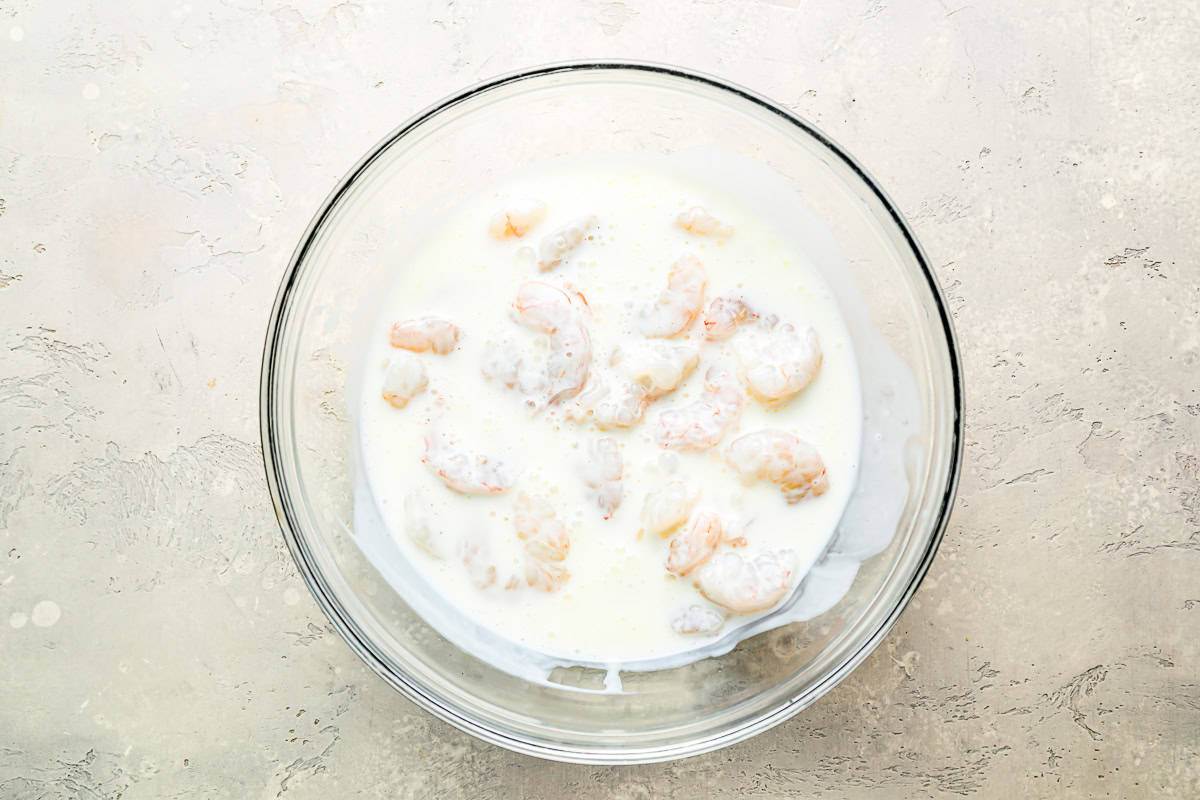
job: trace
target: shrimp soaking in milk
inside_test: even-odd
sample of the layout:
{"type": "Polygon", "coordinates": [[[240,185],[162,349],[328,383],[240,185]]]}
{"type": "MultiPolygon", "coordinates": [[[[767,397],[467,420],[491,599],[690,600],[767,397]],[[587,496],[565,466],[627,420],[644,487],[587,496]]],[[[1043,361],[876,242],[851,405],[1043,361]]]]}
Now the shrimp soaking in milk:
{"type": "Polygon", "coordinates": [[[722,222],[701,206],[693,206],[677,216],[676,223],[679,227],[691,233],[702,236],[727,237],[733,234],[733,227],[722,222]]]}
{"type": "Polygon", "coordinates": [[[710,368],[706,376],[707,391],[696,401],[664,411],[658,416],[655,437],[661,447],[682,450],[702,450],[715,446],[739,420],[745,399],[728,370],[718,365],[710,368]]]}
{"type": "Polygon", "coordinates": [[[503,209],[495,213],[489,222],[488,231],[494,237],[500,239],[512,237],[521,238],[545,217],[547,208],[543,201],[529,198],[515,198],[507,201],[503,209]]]}
{"type": "Polygon", "coordinates": [[[738,341],[738,353],[744,368],[747,388],[754,397],[765,403],[780,404],[789,400],[812,382],[821,367],[822,353],[816,332],[811,327],[799,332],[790,324],[778,324],[761,335],[738,341]]]}
{"type": "Polygon", "coordinates": [[[631,380],[643,387],[647,400],[654,400],[676,389],[691,373],[700,361],[700,349],[690,342],[676,342],[648,339],[641,342],[635,342],[616,349],[610,359],[610,363],[621,371],[631,380]]]}
{"type": "Polygon", "coordinates": [[[480,590],[488,589],[496,583],[497,570],[487,532],[477,527],[472,527],[463,534],[459,541],[459,557],[466,570],[470,583],[480,590]]]}
{"type": "Polygon", "coordinates": [[[666,536],[686,520],[697,500],[698,493],[681,480],[673,479],[658,488],[649,491],[645,497],[641,514],[642,532],[650,535],[666,536]]]}
{"type": "Polygon", "coordinates": [[[546,364],[549,387],[545,401],[549,405],[577,395],[588,378],[592,357],[591,341],[582,311],[567,292],[549,284],[531,281],[520,285],[514,305],[519,320],[522,324],[549,337],[549,347],[546,364]]]}
{"type": "Polygon", "coordinates": [[[706,338],[711,341],[723,340],[731,336],[742,324],[759,318],[755,311],[741,299],[732,297],[718,297],[713,300],[705,314],[703,321],[706,338]]]}
{"type": "Polygon", "coordinates": [[[566,557],[570,548],[570,541],[564,524],[559,520],[550,504],[543,498],[522,493],[517,499],[514,510],[514,524],[518,537],[523,541],[527,556],[526,567],[526,581],[531,586],[548,592],[563,586],[570,574],[561,563],[566,557]]]}
{"type": "Polygon", "coordinates": [[[622,478],[623,474],[623,460],[619,446],[616,440],[610,437],[606,437],[589,441],[584,460],[580,466],[580,471],[586,485],[605,519],[610,519],[622,500],[623,494],[622,478]]]}
{"type": "Polygon", "coordinates": [[[692,605],[675,615],[671,622],[671,627],[677,634],[686,635],[713,633],[720,629],[725,621],[725,616],[713,608],[697,605],[692,605]]]}
{"type": "MultiPolygon", "coordinates": [[[[549,384],[549,378],[545,371],[535,364],[536,359],[530,354],[521,351],[514,341],[508,339],[491,339],[485,344],[481,373],[490,380],[495,381],[528,397],[537,397],[544,394],[549,384]]],[[[531,404],[536,405],[531,399],[531,404]]]]}
{"type": "Polygon", "coordinates": [[[430,432],[425,435],[425,453],[422,461],[449,489],[465,494],[496,494],[504,492],[512,486],[515,476],[513,469],[502,459],[470,453],[453,444],[440,434],[430,432]]]}
{"type": "Polygon", "coordinates": [[[404,500],[404,528],[409,537],[417,546],[436,559],[446,558],[443,532],[435,524],[432,507],[424,493],[417,489],[408,493],[404,500]]]}
{"type": "Polygon", "coordinates": [[[685,576],[712,556],[722,539],[722,528],[720,519],[715,513],[703,511],[695,514],[670,540],[666,564],[667,571],[681,577],[685,576]]]}
{"type": "Polygon", "coordinates": [[[788,503],[792,505],[807,496],[820,496],[829,488],[825,465],[816,449],[806,442],[785,431],[766,429],[741,436],[730,444],[726,454],[726,462],[744,481],[765,480],[780,486],[788,503]]]}
{"type": "MultiPolygon", "coordinates": [[[[395,288],[363,285],[364,307],[380,304],[361,363],[344,371],[363,378],[347,414],[358,430],[354,540],[407,601],[450,641],[500,669],[509,657],[529,665],[683,663],[769,625],[759,615],[781,607],[827,548],[858,484],[858,461],[875,455],[862,445],[862,420],[917,425],[897,376],[871,374],[882,359],[866,362],[862,374],[897,389],[893,414],[864,417],[855,350],[822,269],[838,267],[815,223],[748,165],[737,171],[736,192],[722,183],[730,166],[708,150],[661,159],[616,153],[587,159],[543,153],[529,169],[499,160],[489,172],[502,176],[438,220],[400,196],[378,208],[397,217],[349,243],[342,269],[359,273],[366,246],[378,246],[378,260],[360,275],[387,274],[395,288]]],[[[779,615],[791,621],[816,604],[804,602],[779,615]]],[[[836,581],[813,579],[812,592],[833,591],[836,581]]],[[[871,471],[873,484],[907,476],[871,471]]],[[[350,320],[328,322],[350,333],[350,320]]],[[[333,400],[305,392],[305,402],[333,400]]]]}
{"type": "Polygon", "coordinates": [[[592,216],[586,216],[575,220],[546,236],[541,242],[538,249],[538,268],[543,271],[551,270],[560,265],[566,256],[583,242],[592,228],[596,225],[596,218],[592,216]]]}
{"type": "Polygon", "coordinates": [[[567,418],[577,422],[591,421],[602,430],[628,429],[642,422],[645,410],[649,399],[641,386],[631,382],[593,374],[588,382],[566,411],[567,418]]]}
{"type": "Polygon", "coordinates": [[[393,347],[420,353],[428,351],[441,355],[449,354],[459,342],[460,330],[453,322],[437,317],[423,317],[418,319],[408,320],[396,323],[391,327],[390,340],[393,347]]]}
{"type": "Polygon", "coordinates": [[[792,550],[763,551],[749,561],[735,552],[724,552],[714,557],[699,570],[698,577],[699,590],[707,599],[736,613],[748,613],[768,609],[780,601],[790,589],[796,554],[792,550]]]}
{"type": "Polygon", "coordinates": [[[685,331],[696,318],[703,306],[705,289],[707,284],[707,274],[699,259],[688,252],[675,261],[670,270],[667,287],[663,290],[655,301],[642,309],[639,316],[639,328],[645,336],[660,338],[671,338],[685,331]]]}
{"type": "Polygon", "coordinates": [[[398,355],[390,359],[384,378],[381,395],[389,404],[398,409],[404,408],[412,398],[425,390],[428,384],[428,376],[423,363],[416,357],[398,355]]]}

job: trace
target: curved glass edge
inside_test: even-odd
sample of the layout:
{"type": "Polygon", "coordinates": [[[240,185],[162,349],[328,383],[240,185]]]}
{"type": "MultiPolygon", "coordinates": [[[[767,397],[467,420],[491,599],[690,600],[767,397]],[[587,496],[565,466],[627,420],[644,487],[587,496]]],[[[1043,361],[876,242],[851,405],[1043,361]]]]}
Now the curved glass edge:
{"type": "Polygon", "coordinates": [[[607,60],[561,62],[513,72],[478,83],[418,112],[384,137],[352,167],[330,193],[302,235],[290,259],[272,308],[265,337],[260,378],[260,437],[266,479],[283,537],[300,573],[324,614],[359,658],[377,675],[419,707],[457,728],[480,739],[515,752],[556,761],[602,765],[653,763],[700,755],[743,741],[798,714],[845,679],[879,644],[894,625],[923,580],[944,535],[959,482],[963,450],[964,400],[960,352],[944,295],[913,232],[888,195],[857,161],[830,137],[804,119],[756,92],[707,74],[652,62],[607,60]],[[397,140],[433,117],[473,97],[519,81],[565,73],[601,70],[646,72],[694,82],[728,92],[795,125],[822,144],[864,182],[893,221],[916,260],[934,301],[946,342],[953,397],[949,472],[931,535],[909,583],[890,612],[871,636],[826,679],[786,702],[737,727],[708,738],[650,748],[614,750],[563,747],[546,742],[532,743],[502,734],[442,704],[413,684],[391,673],[328,587],[292,526],[295,515],[278,467],[284,456],[278,451],[277,416],[271,399],[277,376],[276,364],[290,298],[296,287],[298,270],[317,233],[354,181],[397,140]]]}

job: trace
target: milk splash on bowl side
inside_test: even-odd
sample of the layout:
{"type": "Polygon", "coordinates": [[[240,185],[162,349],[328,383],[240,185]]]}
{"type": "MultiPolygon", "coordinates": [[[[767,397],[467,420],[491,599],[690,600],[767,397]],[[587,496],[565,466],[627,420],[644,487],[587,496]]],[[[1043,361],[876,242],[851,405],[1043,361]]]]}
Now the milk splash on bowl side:
{"type": "Polygon", "coordinates": [[[500,669],[540,682],[558,665],[608,668],[606,691],[619,691],[618,669],[664,669],[728,651],[749,634],[823,614],[846,594],[861,561],[886,547],[908,494],[901,451],[919,422],[917,391],[911,374],[870,327],[831,235],[770,169],[726,152],[693,151],[668,157],[600,157],[556,161],[513,177],[450,213],[398,267],[368,346],[358,397],[354,534],[357,544],[408,605],[451,642],[500,669]],[[843,516],[853,493],[870,495],[870,509],[843,516]],[[854,340],[872,345],[856,359],[854,340]]]}

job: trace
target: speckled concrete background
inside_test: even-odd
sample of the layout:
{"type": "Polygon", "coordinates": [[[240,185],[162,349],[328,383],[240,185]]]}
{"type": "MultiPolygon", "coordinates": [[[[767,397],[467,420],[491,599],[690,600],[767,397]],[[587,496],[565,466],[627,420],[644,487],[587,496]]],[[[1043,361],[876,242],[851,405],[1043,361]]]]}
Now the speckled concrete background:
{"type": "Polygon", "coordinates": [[[412,3],[246,0],[118,3],[0,0],[0,798],[591,798],[803,797],[1200,797],[1200,269],[1197,264],[1200,9],[1196,2],[1048,2],[1014,5],[920,0],[557,3],[434,0],[412,3]],[[285,555],[261,474],[256,425],[259,349],[267,314],[287,256],[320,200],[358,155],[414,110],[485,76],[546,61],[582,56],[653,57],[720,74],[776,98],[831,132],[883,182],[916,228],[946,289],[961,338],[970,410],[961,497],[939,556],[910,610],[867,663],[812,710],[751,742],[682,764],[610,769],[545,764],[483,745],[420,712],[367,671],[325,623],[285,555]]]}

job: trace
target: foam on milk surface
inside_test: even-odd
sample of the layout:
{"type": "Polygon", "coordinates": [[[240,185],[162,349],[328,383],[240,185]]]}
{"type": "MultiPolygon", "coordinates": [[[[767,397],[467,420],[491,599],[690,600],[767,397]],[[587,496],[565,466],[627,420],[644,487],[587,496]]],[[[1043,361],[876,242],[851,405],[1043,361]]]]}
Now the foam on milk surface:
{"type": "MultiPolygon", "coordinates": [[[[515,658],[536,653],[557,663],[622,664],[695,658],[707,644],[735,642],[734,633],[770,614],[732,615],[716,636],[682,636],[671,631],[671,618],[692,604],[708,605],[693,586],[694,575],[678,579],[665,571],[666,539],[638,535],[644,494],[672,477],[684,480],[702,495],[698,507],[746,521],[744,556],[784,547],[797,552],[796,585],[823,554],[857,480],[863,419],[857,366],[849,335],[830,288],[793,239],[748,210],[720,187],[663,163],[596,159],[556,163],[552,169],[530,172],[463,205],[397,268],[396,279],[370,345],[359,412],[361,454],[371,501],[411,571],[425,581],[418,609],[438,617],[437,628],[461,643],[465,629],[482,630],[514,645],[515,658]],[[739,425],[717,447],[701,452],[665,452],[649,436],[653,420],[664,410],[695,399],[703,390],[705,368],[720,361],[737,368],[736,341],[704,343],[701,364],[679,389],[650,405],[643,423],[629,431],[604,431],[567,420],[553,409],[532,416],[520,395],[486,379],[480,370],[488,340],[507,338],[532,351],[540,339],[510,318],[516,288],[528,279],[573,285],[587,296],[595,364],[606,365],[613,346],[637,338],[636,311],[664,288],[671,263],[684,251],[696,254],[708,273],[707,299],[727,294],[739,295],[760,312],[818,332],[825,360],[815,381],[782,408],[770,409],[748,397],[739,425]],[[789,506],[776,485],[743,485],[721,457],[736,436],[767,427],[789,430],[817,447],[828,469],[830,490],[789,506]],[[561,590],[549,594],[525,586],[505,591],[508,575],[522,575],[524,552],[513,528],[513,502],[519,491],[532,491],[549,499],[570,531],[569,579],[561,590]],[[391,322],[430,314],[451,318],[464,331],[458,349],[449,355],[420,354],[429,374],[429,389],[398,410],[379,397],[385,366],[395,354],[386,334],[391,322]],[[518,471],[516,487],[500,495],[465,495],[448,490],[421,462],[424,435],[431,431],[451,437],[466,449],[505,459],[518,471]],[[617,439],[625,462],[623,500],[611,519],[603,520],[578,471],[589,441],[602,435],[617,439]],[[543,274],[522,250],[561,226],[588,213],[598,217],[597,237],[583,243],[562,266],[543,274]],[[548,217],[521,239],[497,240],[488,235],[487,222],[508,196],[536,197],[547,203],[548,217]],[[485,592],[472,585],[458,555],[457,540],[470,530],[487,538],[499,576],[485,592]],[[404,534],[404,503],[414,490],[421,494],[436,524],[433,558],[404,534]],[[676,214],[700,204],[736,230],[726,240],[692,236],[673,225],[676,214]]],[[[844,564],[822,578],[845,588],[854,572],[844,564]]]]}

